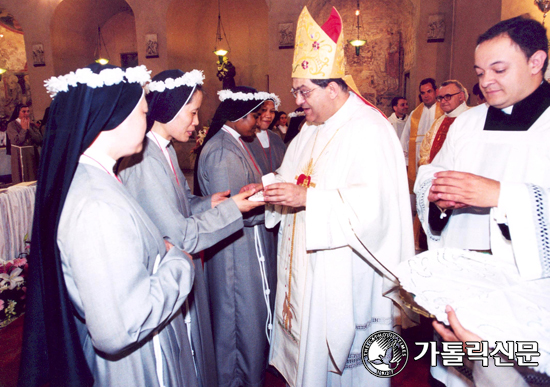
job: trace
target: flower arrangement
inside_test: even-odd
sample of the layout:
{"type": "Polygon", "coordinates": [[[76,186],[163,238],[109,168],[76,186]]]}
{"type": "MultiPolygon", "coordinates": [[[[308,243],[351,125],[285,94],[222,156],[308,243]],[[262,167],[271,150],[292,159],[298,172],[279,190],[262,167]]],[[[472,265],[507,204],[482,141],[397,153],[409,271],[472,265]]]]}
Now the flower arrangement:
{"type": "Polygon", "coordinates": [[[18,256],[20,257],[7,261],[0,259],[0,328],[4,328],[16,319],[23,313],[25,308],[26,288],[26,277],[28,270],[27,256],[30,249],[30,241],[27,241],[27,234],[25,237],[25,251],[18,256]]]}
{"type": "Polygon", "coordinates": [[[193,163],[194,163],[199,150],[202,145],[207,134],[209,129],[209,126],[203,126],[202,129],[198,130],[196,138],[195,146],[190,152],[191,159],[193,163]]]}

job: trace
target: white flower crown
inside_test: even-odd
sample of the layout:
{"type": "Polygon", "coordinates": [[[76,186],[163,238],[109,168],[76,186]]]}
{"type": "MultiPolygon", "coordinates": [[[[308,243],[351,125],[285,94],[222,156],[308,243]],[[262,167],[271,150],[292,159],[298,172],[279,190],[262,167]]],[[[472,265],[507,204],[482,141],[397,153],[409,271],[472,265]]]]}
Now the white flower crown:
{"type": "Polygon", "coordinates": [[[167,89],[171,90],[177,87],[186,86],[190,87],[194,87],[197,85],[202,85],[205,77],[201,70],[193,70],[186,73],[182,76],[175,79],[169,78],[163,81],[154,81],[149,83],[146,87],[148,92],[158,92],[162,93],[167,89]]]}
{"type": "Polygon", "coordinates": [[[280,100],[278,96],[272,93],[263,92],[249,93],[239,92],[235,93],[229,90],[225,89],[225,90],[218,91],[219,98],[221,102],[225,101],[226,99],[239,100],[245,101],[256,100],[261,101],[270,100],[274,101],[275,107],[277,110],[280,104],[280,100]]]}
{"type": "Polygon", "coordinates": [[[305,112],[301,111],[297,112],[292,112],[287,115],[288,118],[291,118],[301,116],[305,116],[305,112]]]}
{"type": "Polygon", "coordinates": [[[69,86],[77,87],[77,83],[88,85],[87,86],[93,88],[115,85],[121,82],[138,83],[142,86],[146,84],[150,79],[150,71],[143,65],[124,70],[120,68],[110,68],[102,70],[99,74],[94,73],[90,68],[82,68],[68,74],[57,77],[53,77],[45,81],[45,86],[49,95],[53,98],[60,92],[67,92],[69,86]]]}

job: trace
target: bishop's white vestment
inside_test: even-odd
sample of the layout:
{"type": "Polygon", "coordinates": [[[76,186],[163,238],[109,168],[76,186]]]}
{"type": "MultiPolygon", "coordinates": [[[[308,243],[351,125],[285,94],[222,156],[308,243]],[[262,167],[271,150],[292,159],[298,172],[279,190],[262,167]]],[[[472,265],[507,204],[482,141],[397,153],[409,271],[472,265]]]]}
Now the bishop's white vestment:
{"type": "Polygon", "coordinates": [[[306,124],[290,145],[278,173],[279,180],[308,186],[306,207],[296,209],[280,206],[266,206],[266,227],[274,226],[280,219],[277,293],[270,361],[285,377],[290,386],[389,386],[391,380],[374,377],[364,367],[361,360],[361,345],[371,333],[381,330],[391,330],[393,325],[392,301],[383,295],[386,268],[391,270],[400,262],[414,255],[412,224],[405,167],[400,144],[391,125],[381,114],[350,92],[350,97],[340,109],[322,125],[306,124]]]}

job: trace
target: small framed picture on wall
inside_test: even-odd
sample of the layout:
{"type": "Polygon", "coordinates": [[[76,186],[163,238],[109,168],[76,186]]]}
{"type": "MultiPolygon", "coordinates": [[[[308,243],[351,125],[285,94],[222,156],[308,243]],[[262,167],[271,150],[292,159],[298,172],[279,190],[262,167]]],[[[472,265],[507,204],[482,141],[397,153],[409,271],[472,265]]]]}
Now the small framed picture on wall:
{"type": "Polygon", "coordinates": [[[294,38],[295,40],[294,31],[294,25],[291,21],[290,23],[280,23],[278,26],[279,49],[285,49],[294,47],[294,38]]]}
{"type": "Polygon", "coordinates": [[[428,16],[428,25],[427,42],[444,42],[445,34],[445,14],[432,14],[428,16]]]}
{"type": "Polygon", "coordinates": [[[43,44],[39,43],[37,44],[33,44],[32,49],[33,65],[34,67],[45,66],[45,56],[44,51],[43,44]]]}
{"type": "Polygon", "coordinates": [[[146,58],[158,58],[159,56],[158,45],[157,34],[147,34],[145,35],[146,45],[146,58]]]}

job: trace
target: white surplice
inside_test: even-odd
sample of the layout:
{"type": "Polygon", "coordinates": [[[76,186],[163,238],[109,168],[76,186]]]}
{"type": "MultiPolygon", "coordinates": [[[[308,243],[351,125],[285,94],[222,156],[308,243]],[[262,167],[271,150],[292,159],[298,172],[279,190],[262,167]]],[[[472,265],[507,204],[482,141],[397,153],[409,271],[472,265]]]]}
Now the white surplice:
{"type": "Polygon", "coordinates": [[[412,227],[407,181],[401,148],[393,128],[381,114],[351,94],[345,104],[322,125],[305,124],[300,133],[290,145],[278,173],[280,180],[295,183],[312,159],[311,186],[308,190],[306,208],[296,209],[278,206],[266,206],[266,225],[270,227],[281,221],[278,255],[278,285],[270,361],[284,376],[291,386],[389,386],[390,380],[374,377],[364,367],[361,360],[361,347],[366,338],[375,331],[393,329],[392,301],[383,296],[385,267],[391,270],[400,262],[414,255],[412,227]]]}
{"type": "Polygon", "coordinates": [[[398,138],[400,139],[406,123],[407,121],[408,115],[406,115],[402,118],[398,118],[395,113],[392,113],[388,118],[389,122],[391,123],[395,130],[398,138]]]}
{"type": "Polygon", "coordinates": [[[527,131],[483,131],[488,109],[487,105],[479,105],[460,115],[451,126],[445,144],[430,165],[420,166],[415,186],[417,197],[417,208],[420,219],[427,234],[429,248],[451,247],[475,250],[491,250],[490,235],[490,208],[470,207],[453,211],[448,223],[439,236],[433,234],[428,224],[428,202],[427,198],[433,175],[437,172],[447,170],[467,172],[510,184],[531,184],[542,187],[550,187],[550,109],[547,109],[527,131]]]}
{"type": "MultiPolygon", "coordinates": [[[[491,250],[493,255],[499,258],[503,265],[514,265],[523,279],[532,280],[550,276],[550,248],[547,231],[549,221],[547,196],[550,185],[550,109],[546,110],[527,131],[483,131],[487,115],[488,105],[479,105],[460,115],[451,126],[445,143],[431,164],[420,167],[415,185],[418,215],[427,234],[429,250],[443,247],[476,250],[491,250]],[[490,208],[469,207],[453,211],[447,224],[440,235],[434,235],[428,223],[428,195],[434,173],[446,170],[452,170],[471,173],[499,181],[501,185],[498,207],[490,208]],[[505,239],[497,223],[509,225],[511,240],[505,239]]],[[[469,386],[471,382],[450,367],[437,367],[431,370],[434,377],[449,386],[469,386]]]]}

